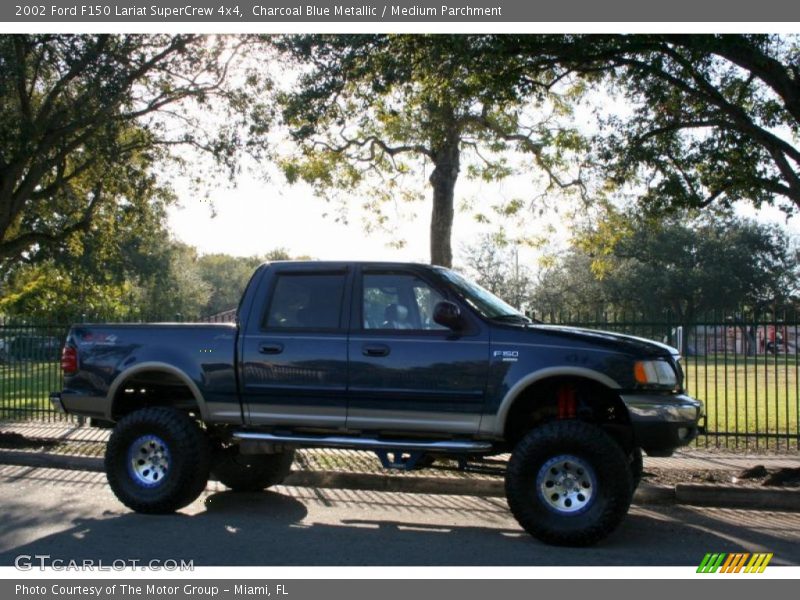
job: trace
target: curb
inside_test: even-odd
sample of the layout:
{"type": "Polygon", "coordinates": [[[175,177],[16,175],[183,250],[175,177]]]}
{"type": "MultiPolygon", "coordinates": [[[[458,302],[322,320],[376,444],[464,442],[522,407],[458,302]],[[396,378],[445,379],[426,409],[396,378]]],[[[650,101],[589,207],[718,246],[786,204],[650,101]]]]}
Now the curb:
{"type": "MultiPolygon", "coordinates": [[[[504,483],[501,479],[489,480],[474,480],[428,477],[405,477],[360,473],[293,471],[282,484],[290,486],[389,492],[490,497],[505,497],[504,483]]],[[[667,505],[674,504],[800,512],[800,491],[780,488],[740,488],[707,484],[677,484],[673,487],[642,483],[633,497],[633,504],[644,505],[667,505]]],[[[104,472],[103,458],[0,450],[0,464],[23,466],[34,468],[48,468],[94,472],[104,472]]]]}
{"type": "Polygon", "coordinates": [[[100,472],[104,471],[104,462],[102,458],[68,455],[61,455],[45,453],[24,452],[9,450],[0,450],[0,464],[31,467],[36,468],[47,468],[100,472]]]}
{"type": "Polygon", "coordinates": [[[731,508],[741,508],[760,509],[780,511],[800,511],[800,489],[770,488],[741,488],[704,484],[676,484],[675,489],[675,495],[677,503],[704,506],[723,506],[731,508]],[[724,500],[724,505],[719,503],[724,500]]]}
{"type": "Polygon", "coordinates": [[[287,477],[283,484],[293,486],[405,493],[456,495],[465,496],[505,497],[504,482],[500,480],[471,480],[429,477],[401,477],[389,475],[354,473],[302,471],[294,471],[287,477]]]}

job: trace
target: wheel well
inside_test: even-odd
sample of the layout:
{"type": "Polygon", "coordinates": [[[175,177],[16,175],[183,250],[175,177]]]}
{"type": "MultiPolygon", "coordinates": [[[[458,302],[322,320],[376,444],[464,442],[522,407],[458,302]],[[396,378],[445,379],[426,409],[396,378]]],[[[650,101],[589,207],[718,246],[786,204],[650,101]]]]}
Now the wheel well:
{"type": "Polygon", "coordinates": [[[573,376],[556,376],[536,381],[522,391],[514,401],[507,415],[505,423],[504,438],[512,447],[532,428],[545,422],[562,419],[575,419],[599,425],[615,438],[627,452],[633,448],[633,436],[627,409],[616,391],[594,380],[573,376]]]}
{"type": "Polygon", "coordinates": [[[189,385],[177,375],[168,371],[148,370],[138,372],[127,377],[117,388],[112,401],[112,419],[116,421],[135,410],[147,407],[158,406],[166,406],[176,408],[199,416],[200,412],[198,400],[189,385]]]}

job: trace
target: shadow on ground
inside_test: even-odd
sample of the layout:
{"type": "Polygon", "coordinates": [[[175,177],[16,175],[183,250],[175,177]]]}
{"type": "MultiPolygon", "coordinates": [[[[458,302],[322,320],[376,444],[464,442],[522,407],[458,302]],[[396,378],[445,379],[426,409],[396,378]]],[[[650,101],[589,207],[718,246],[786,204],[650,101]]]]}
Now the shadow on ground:
{"type": "MultiPolygon", "coordinates": [[[[799,526],[800,515],[681,507],[635,507],[618,531],[597,547],[580,549],[548,547],[525,535],[509,517],[503,499],[419,495],[302,488],[279,488],[277,492],[238,494],[227,492],[210,493],[188,513],[165,516],[149,516],[127,513],[108,499],[113,510],[80,511],[80,495],[72,499],[74,510],[34,512],[24,499],[3,502],[0,565],[13,565],[16,556],[43,554],[66,561],[136,559],[144,563],[153,559],[193,560],[194,565],[688,565],[697,565],[706,552],[761,551],[775,552],[774,564],[800,564],[799,526]],[[38,525],[60,526],[60,531],[36,537],[38,525]]],[[[96,478],[86,478],[84,493],[105,505],[108,490],[99,490],[96,478]]],[[[72,487],[81,487],[81,481],[72,481],[72,487]]]]}

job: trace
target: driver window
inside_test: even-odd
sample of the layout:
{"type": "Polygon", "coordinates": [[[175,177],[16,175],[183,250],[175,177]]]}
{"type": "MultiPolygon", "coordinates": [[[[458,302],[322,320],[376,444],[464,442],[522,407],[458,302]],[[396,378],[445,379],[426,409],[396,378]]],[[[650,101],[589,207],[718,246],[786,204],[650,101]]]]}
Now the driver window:
{"type": "Polygon", "coordinates": [[[435,305],[444,299],[442,295],[418,277],[410,274],[364,274],[363,279],[363,325],[364,329],[401,330],[443,330],[447,328],[433,322],[433,313],[435,305]]]}

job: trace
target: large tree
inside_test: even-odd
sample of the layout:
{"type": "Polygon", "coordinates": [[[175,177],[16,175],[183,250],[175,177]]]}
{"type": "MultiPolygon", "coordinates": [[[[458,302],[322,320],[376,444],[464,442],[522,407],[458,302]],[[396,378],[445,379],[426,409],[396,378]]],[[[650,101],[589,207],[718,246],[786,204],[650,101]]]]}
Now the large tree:
{"type": "Polygon", "coordinates": [[[142,320],[195,320],[204,315],[212,293],[212,286],[202,278],[197,249],[182,243],[165,239],[160,252],[161,272],[152,274],[148,277],[141,279],[135,295],[132,299],[142,320]]]}
{"type": "Polygon", "coordinates": [[[188,154],[172,151],[193,148],[210,157],[208,165],[233,172],[239,151],[245,144],[240,134],[247,130],[256,148],[264,131],[258,100],[262,80],[255,71],[233,83],[229,73],[230,64],[250,45],[250,38],[213,37],[190,35],[41,35],[0,35],[0,264],[32,257],[41,250],[64,245],[74,233],[88,232],[104,204],[118,206],[134,201],[117,181],[121,179],[145,181],[168,160],[186,160],[188,154]]]}
{"type": "Polygon", "coordinates": [[[134,317],[141,314],[141,289],[160,279],[166,279],[170,263],[169,250],[169,233],[165,228],[164,201],[159,198],[164,191],[156,186],[147,189],[139,188],[131,197],[136,201],[119,204],[103,203],[96,208],[91,227],[85,231],[73,233],[60,244],[46,246],[36,252],[35,259],[10,261],[0,273],[0,314],[56,322],[74,321],[81,318],[114,320],[134,317]]]}
{"type": "Polygon", "coordinates": [[[533,281],[529,303],[535,317],[550,321],[566,321],[597,320],[609,310],[631,310],[630,306],[617,306],[612,298],[608,288],[608,279],[600,277],[592,268],[593,258],[585,251],[576,247],[572,247],[566,251],[555,256],[548,256],[541,264],[533,281]]]}
{"type": "Polygon", "coordinates": [[[646,208],[703,207],[713,204],[727,206],[741,199],[755,204],[776,203],[789,211],[800,207],[800,41],[797,35],[647,35],[585,35],[538,37],[516,36],[505,41],[513,47],[512,56],[527,55],[528,69],[532,74],[547,66],[597,79],[605,77],[606,90],[623,103],[623,109],[612,115],[605,114],[604,128],[594,141],[595,154],[609,169],[612,181],[618,185],[634,182],[646,208]]]}
{"type": "Polygon", "coordinates": [[[295,59],[300,74],[298,83],[284,93],[281,102],[284,120],[297,147],[297,152],[282,163],[289,182],[304,180],[316,186],[319,192],[328,196],[335,190],[358,191],[368,196],[363,204],[380,212],[381,200],[408,198],[409,184],[399,185],[398,178],[428,169],[431,199],[430,250],[433,264],[452,265],[451,235],[455,209],[455,187],[462,172],[493,181],[511,173],[503,154],[511,148],[526,154],[545,177],[545,188],[580,188],[580,179],[565,167],[566,156],[583,148],[581,138],[560,119],[570,111],[571,96],[578,93],[548,65],[537,70],[520,71],[500,36],[442,35],[309,35],[280,37],[275,43],[282,55],[295,59]]]}

